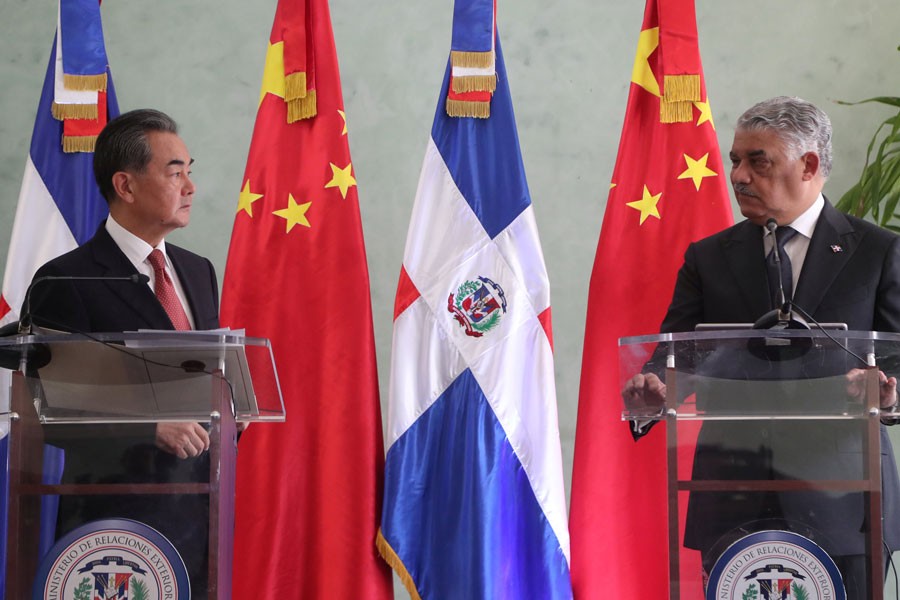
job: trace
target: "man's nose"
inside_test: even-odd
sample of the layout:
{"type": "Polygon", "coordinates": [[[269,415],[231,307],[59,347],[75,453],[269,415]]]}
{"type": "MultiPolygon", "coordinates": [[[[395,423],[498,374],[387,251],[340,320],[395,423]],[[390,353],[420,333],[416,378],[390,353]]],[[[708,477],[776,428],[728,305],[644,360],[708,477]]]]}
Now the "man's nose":
{"type": "Polygon", "coordinates": [[[737,165],[732,167],[731,172],[731,179],[732,183],[743,183],[745,184],[750,182],[749,171],[741,162],[737,165]]]}

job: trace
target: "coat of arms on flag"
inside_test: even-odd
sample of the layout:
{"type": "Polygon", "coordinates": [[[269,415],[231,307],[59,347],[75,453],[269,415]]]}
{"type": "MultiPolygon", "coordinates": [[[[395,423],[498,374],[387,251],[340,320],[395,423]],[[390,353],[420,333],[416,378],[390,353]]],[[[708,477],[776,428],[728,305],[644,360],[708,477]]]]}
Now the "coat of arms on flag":
{"type": "Polygon", "coordinates": [[[484,277],[478,277],[475,281],[467,280],[459,286],[456,294],[450,294],[448,301],[448,310],[465,330],[466,335],[473,337],[480,337],[498,325],[503,314],[507,309],[507,300],[503,290],[496,282],[484,277]]]}

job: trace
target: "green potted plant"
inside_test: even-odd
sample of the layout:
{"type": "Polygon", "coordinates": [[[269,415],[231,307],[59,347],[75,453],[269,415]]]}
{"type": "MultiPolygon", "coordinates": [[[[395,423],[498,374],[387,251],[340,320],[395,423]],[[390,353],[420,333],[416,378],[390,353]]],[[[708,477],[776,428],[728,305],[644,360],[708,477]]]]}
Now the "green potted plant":
{"type": "Polygon", "coordinates": [[[865,164],[859,180],[850,190],[846,192],[837,204],[839,210],[861,217],[871,216],[874,221],[881,226],[900,233],[900,213],[897,209],[900,201],[900,97],[876,97],[857,102],[838,102],[841,104],[852,105],[875,102],[895,107],[898,112],[880,124],[868,147],[865,164]]]}

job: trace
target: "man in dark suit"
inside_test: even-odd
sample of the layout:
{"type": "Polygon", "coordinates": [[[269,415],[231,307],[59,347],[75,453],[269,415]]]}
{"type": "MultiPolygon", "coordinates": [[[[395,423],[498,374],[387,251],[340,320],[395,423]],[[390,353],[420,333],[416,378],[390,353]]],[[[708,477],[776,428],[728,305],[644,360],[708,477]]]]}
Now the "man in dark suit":
{"type": "MultiPolygon", "coordinates": [[[[118,332],[142,329],[213,329],[218,327],[218,285],[212,264],[206,259],[164,241],[167,234],[188,224],[195,187],[190,177],[192,160],[172,118],[155,110],[134,110],[111,121],[98,136],[94,158],[95,179],[109,206],[109,215],[90,242],[41,266],[33,281],[49,276],[126,277],[140,273],[149,277],[149,284],[121,281],[42,281],[32,287],[30,307],[23,307],[38,325],[73,332],[118,332]]],[[[63,482],[90,483],[200,482],[209,480],[209,434],[201,424],[192,422],[166,422],[153,425],[93,426],[94,436],[81,426],[76,437],[66,440],[72,429],[47,426],[47,437],[67,449],[63,482]]],[[[91,496],[61,496],[58,537],[84,522],[100,518],[131,517],[158,529],[175,544],[188,566],[194,598],[206,597],[207,573],[208,500],[200,495],[146,497],[138,496],[105,497],[91,496]]]]}
{"type": "MultiPolygon", "coordinates": [[[[821,193],[831,169],[831,124],[820,109],[798,98],[777,97],[754,105],[739,118],[731,151],[731,179],[737,202],[747,220],[689,246],[679,273],[673,298],[660,330],[664,332],[692,331],[698,323],[752,323],[781,304],[781,295],[819,322],[843,322],[852,330],[900,332],[900,238],[886,230],[836,211],[821,193]],[[790,235],[780,245],[784,273],[780,285],[766,265],[777,237],[764,227],[771,218],[790,235]]],[[[839,565],[851,598],[865,598],[861,494],[692,493],[689,504],[685,546],[701,550],[707,574],[727,542],[734,541],[734,530],[754,521],[822,532],[825,546],[839,565]]],[[[839,468],[848,479],[863,473],[858,432],[839,422],[813,429],[796,422],[780,429],[771,423],[747,422],[743,423],[709,423],[700,431],[692,476],[701,479],[805,478],[818,479],[830,468],[839,468]],[[801,453],[816,457],[817,463],[790,462],[801,453]]],[[[900,548],[900,485],[889,437],[881,426],[884,539],[890,549],[900,548]]],[[[802,380],[846,373],[851,389],[862,374],[840,351],[830,348],[820,356],[804,358],[795,376],[802,380]]],[[[667,387],[650,368],[628,381],[622,395],[631,406],[662,406],[667,387]]],[[[897,402],[896,379],[880,373],[882,409],[894,407],[897,402]]],[[[771,402],[786,398],[725,398],[707,393],[708,402],[771,402]]],[[[752,365],[735,365],[733,356],[727,377],[742,379],[735,371],[743,368],[745,379],[759,378],[752,365]]],[[[809,394],[821,402],[846,402],[846,398],[828,397],[810,388],[809,394]]],[[[638,428],[636,438],[647,432],[638,428]]]]}

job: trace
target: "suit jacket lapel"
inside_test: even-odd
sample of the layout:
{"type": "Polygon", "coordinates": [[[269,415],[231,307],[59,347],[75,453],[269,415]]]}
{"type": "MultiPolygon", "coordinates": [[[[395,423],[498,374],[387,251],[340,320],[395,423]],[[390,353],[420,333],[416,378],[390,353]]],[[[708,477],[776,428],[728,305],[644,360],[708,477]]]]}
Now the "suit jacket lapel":
{"type": "Polygon", "coordinates": [[[201,282],[208,281],[188,268],[188,262],[183,259],[183,249],[167,243],[167,253],[173,265],[185,295],[185,299],[191,311],[196,329],[208,329],[208,324],[203,322],[203,316],[210,312],[200,303],[208,303],[209,293],[207,289],[203,289],[201,282]]]}
{"type": "Polygon", "coordinates": [[[740,291],[739,297],[747,304],[747,321],[754,321],[772,308],[768,290],[768,278],[765,266],[765,256],[763,248],[763,236],[761,228],[749,221],[744,221],[732,229],[732,234],[723,240],[722,248],[723,254],[740,291]]]}
{"type": "Polygon", "coordinates": [[[858,245],[858,239],[852,226],[846,218],[826,200],[823,210],[814,230],[803,265],[794,297],[795,305],[813,315],[835,279],[852,256],[858,245]],[[834,248],[841,248],[836,252],[834,248]]]}
{"type": "MultiPolygon", "coordinates": [[[[120,298],[127,307],[138,315],[145,321],[148,328],[159,329],[174,329],[171,321],[156,297],[146,284],[130,284],[126,282],[104,282],[108,289],[120,298]]],[[[110,237],[103,223],[91,242],[94,261],[99,265],[104,276],[129,276],[137,273],[133,265],[110,237]]]]}

